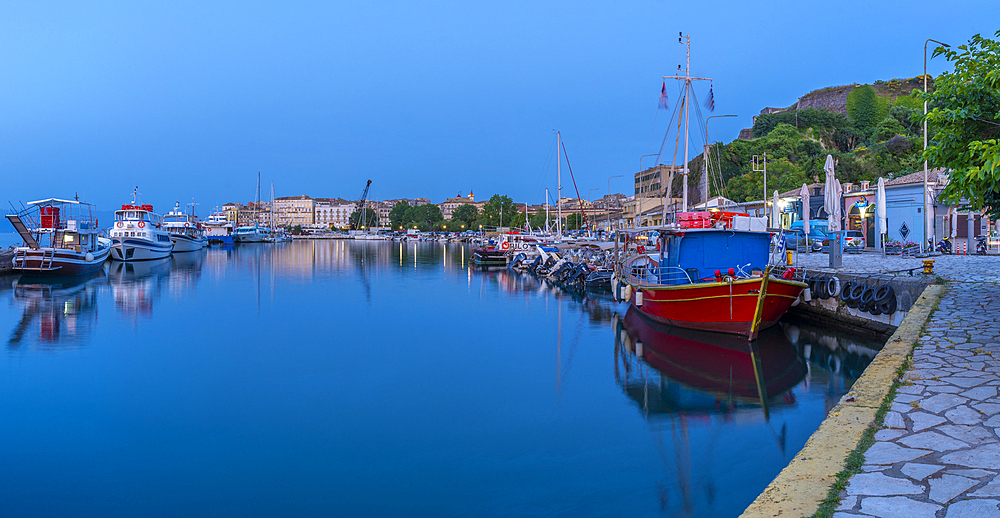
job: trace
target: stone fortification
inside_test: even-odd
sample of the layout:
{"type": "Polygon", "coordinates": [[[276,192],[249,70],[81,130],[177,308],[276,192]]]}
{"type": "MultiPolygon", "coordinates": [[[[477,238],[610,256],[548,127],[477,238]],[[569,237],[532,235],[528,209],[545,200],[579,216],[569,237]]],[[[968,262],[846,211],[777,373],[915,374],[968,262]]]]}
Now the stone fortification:
{"type": "Polygon", "coordinates": [[[848,94],[857,86],[857,84],[820,89],[806,94],[800,98],[795,108],[801,110],[810,108],[823,110],[847,115],[846,107],[848,94]]]}

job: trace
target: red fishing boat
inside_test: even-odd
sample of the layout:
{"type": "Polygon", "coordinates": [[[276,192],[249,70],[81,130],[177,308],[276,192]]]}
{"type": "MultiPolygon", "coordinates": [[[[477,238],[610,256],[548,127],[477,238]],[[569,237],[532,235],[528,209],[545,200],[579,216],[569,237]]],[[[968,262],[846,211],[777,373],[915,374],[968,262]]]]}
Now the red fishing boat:
{"type": "Polygon", "coordinates": [[[679,212],[676,224],[623,232],[626,236],[612,282],[615,299],[629,302],[640,311],[659,322],[685,328],[735,334],[754,339],[760,331],[774,325],[789,309],[807,285],[796,278],[795,271],[771,265],[769,260],[771,236],[761,218],[753,218],[743,214],[720,212],[679,212]],[[651,230],[658,232],[654,246],[635,238],[651,230]]]}

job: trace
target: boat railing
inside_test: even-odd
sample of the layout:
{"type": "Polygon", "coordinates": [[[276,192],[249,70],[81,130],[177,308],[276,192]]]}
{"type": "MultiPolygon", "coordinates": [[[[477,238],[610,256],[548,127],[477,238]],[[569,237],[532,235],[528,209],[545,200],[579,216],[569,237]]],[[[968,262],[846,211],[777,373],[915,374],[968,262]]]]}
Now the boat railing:
{"type": "Polygon", "coordinates": [[[674,266],[661,266],[650,263],[644,264],[634,264],[625,267],[623,273],[625,277],[639,284],[668,284],[672,285],[689,284],[696,281],[692,278],[690,272],[680,267],[674,266]]]}

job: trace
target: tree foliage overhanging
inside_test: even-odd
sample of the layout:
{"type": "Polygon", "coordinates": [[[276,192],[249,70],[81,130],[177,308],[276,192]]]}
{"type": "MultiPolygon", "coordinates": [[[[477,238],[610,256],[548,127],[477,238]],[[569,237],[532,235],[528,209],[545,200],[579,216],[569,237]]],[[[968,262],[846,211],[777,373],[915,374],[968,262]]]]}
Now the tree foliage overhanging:
{"type": "MultiPolygon", "coordinates": [[[[929,164],[950,169],[949,183],[943,194],[945,202],[956,204],[964,197],[974,209],[987,208],[994,219],[1000,217],[1000,42],[985,38],[977,34],[966,44],[952,49],[940,47],[934,51],[934,56],[942,55],[954,64],[954,71],[941,74],[937,79],[935,90],[922,97],[935,107],[927,115],[928,124],[937,130],[925,153],[929,164]]],[[[1000,30],[994,36],[1000,38],[1000,30]]]]}

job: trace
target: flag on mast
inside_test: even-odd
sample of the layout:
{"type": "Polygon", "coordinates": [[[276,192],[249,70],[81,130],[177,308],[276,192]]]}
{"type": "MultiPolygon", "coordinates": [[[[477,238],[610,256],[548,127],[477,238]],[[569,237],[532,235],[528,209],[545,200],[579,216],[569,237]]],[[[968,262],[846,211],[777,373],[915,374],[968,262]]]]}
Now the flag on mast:
{"type": "Polygon", "coordinates": [[[714,87],[710,85],[710,91],[705,103],[705,107],[710,111],[714,111],[714,87]]]}
{"type": "Polygon", "coordinates": [[[668,109],[668,100],[665,87],[665,81],[664,81],[661,89],[661,93],[659,99],[659,109],[668,109]]]}

